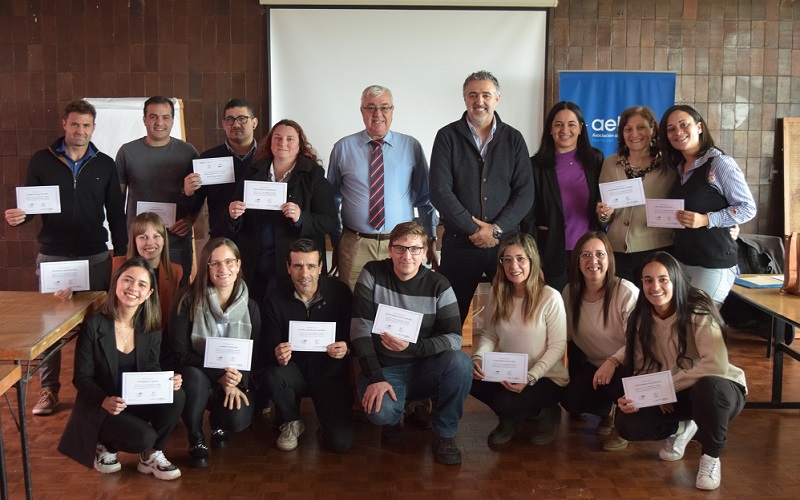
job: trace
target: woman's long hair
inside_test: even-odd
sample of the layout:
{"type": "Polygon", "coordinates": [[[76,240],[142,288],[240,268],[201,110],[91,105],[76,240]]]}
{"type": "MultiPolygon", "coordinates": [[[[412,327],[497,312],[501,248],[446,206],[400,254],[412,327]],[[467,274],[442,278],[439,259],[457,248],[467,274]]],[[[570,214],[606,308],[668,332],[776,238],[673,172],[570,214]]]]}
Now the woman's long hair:
{"type": "MultiPolygon", "coordinates": [[[[218,237],[212,239],[205,245],[198,261],[198,268],[197,273],[191,285],[191,301],[189,305],[189,310],[190,320],[194,321],[194,313],[200,306],[204,311],[209,309],[207,289],[214,286],[210,278],[209,262],[213,251],[223,246],[227,246],[232,252],[237,260],[241,260],[241,255],[237,245],[230,239],[223,237],[218,237]]],[[[242,274],[241,269],[237,274],[234,282],[233,295],[237,295],[242,282],[242,274]]],[[[189,294],[185,294],[181,300],[179,308],[182,306],[189,294]]]]}
{"type": "Polygon", "coordinates": [[[683,154],[672,146],[668,138],[667,127],[667,123],[670,115],[676,111],[683,111],[690,115],[694,121],[702,126],[702,131],[700,134],[700,145],[698,157],[703,155],[715,146],[714,141],[707,124],[701,115],[693,108],[687,105],[674,105],[665,111],[661,119],[659,127],[659,141],[664,160],[668,166],[676,169],[684,160],[683,154]]]}
{"type": "Polygon", "coordinates": [[[112,276],[109,290],[105,301],[99,311],[114,320],[119,320],[118,299],[116,295],[116,290],[118,281],[124,272],[131,268],[138,267],[146,270],[149,276],[151,293],[144,303],[139,306],[133,318],[133,322],[136,329],[140,329],[145,333],[161,330],[161,313],[158,293],[156,293],[156,277],[153,269],[145,258],[138,256],[129,259],[121,265],[119,269],[112,276]]]}
{"type": "Polygon", "coordinates": [[[502,264],[500,260],[505,250],[510,247],[516,245],[522,248],[529,260],[530,270],[525,286],[526,291],[522,307],[522,317],[525,323],[531,322],[544,284],[541,278],[541,264],[538,250],[534,238],[526,233],[518,233],[508,237],[501,242],[499,247],[497,269],[492,284],[492,291],[494,299],[494,311],[492,311],[491,321],[495,324],[501,320],[509,320],[513,312],[513,302],[515,287],[507,278],[502,264]]]}
{"type": "Polygon", "coordinates": [[[609,239],[604,231],[588,231],[576,243],[570,257],[570,265],[568,271],[568,283],[570,304],[566,304],[567,309],[571,311],[573,330],[577,335],[583,293],[586,289],[585,279],[580,269],[581,263],[580,255],[582,247],[590,240],[597,239],[601,241],[605,247],[607,263],[607,270],[603,285],[603,316],[604,326],[607,325],[612,297],[621,280],[615,276],[615,259],[609,239]]]}
{"type": "Polygon", "coordinates": [[[159,261],[159,273],[164,273],[169,283],[177,290],[177,285],[174,274],[172,272],[167,231],[165,225],[159,215],[153,212],[144,212],[137,215],[130,224],[127,257],[129,259],[140,255],[136,243],[136,238],[140,235],[146,232],[148,224],[152,224],[163,239],[163,245],[159,261]]]}
{"type": "Polygon", "coordinates": [[[596,164],[596,154],[590,142],[588,132],[583,113],[578,105],[572,102],[566,101],[562,101],[555,104],[547,115],[539,149],[534,156],[539,157],[539,163],[549,168],[555,168],[555,142],[552,136],[551,129],[557,113],[563,110],[567,110],[571,111],[575,114],[580,125],[581,131],[577,141],[576,156],[585,172],[600,166],[596,164]]]}
{"type": "Polygon", "coordinates": [[[318,156],[316,151],[309,142],[301,126],[293,120],[287,119],[283,119],[276,123],[270,130],[267,136],[259,146],[253,158],[253,163],[272,163],[274,156],[272,152],[271,145],[276,128],[280,126],[288,126],[294,129],[298,133],[299,148],[298,155],[307,157],[318,165],[322,165],[322,161],[318,156]]]}
{"type": "MultiPolygon", "coordinates": [[[[719,325],[724,339],[727,340],[727,333],[723,319],[710,297],[703,291],[691,285],[675,258],[662,250],[647,256],[641,266],[641,270],[648,264],[655,262],[662,264],[666,269],[672,284],[673,291],[672,306],[676,314],[675,331],[677,335],[678,349],[677,365],[681,366],[686,357],[688,333],[693,324],[693,315],[706,315],[719,325]]],[[[636,305],[629,319],[626,334],[626,349],[625,364],[631,373],[648,373],[665,369],[655,360],[655,340],[653,332],[653,316],[655,312],[647,298],[641,279],[636,283],[640,290],[636,305]],[[641,366],[634,367],[635,342],[640,342],[643,357],[641,366]]]]}

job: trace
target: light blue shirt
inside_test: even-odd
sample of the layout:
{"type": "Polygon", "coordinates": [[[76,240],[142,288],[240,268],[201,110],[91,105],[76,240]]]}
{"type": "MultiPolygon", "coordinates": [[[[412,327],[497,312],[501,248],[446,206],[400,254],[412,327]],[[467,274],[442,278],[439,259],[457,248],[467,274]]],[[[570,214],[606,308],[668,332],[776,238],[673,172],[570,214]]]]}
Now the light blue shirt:
{"type": "MultiPolygon", "coordinates": [[[[729,205],[720,211],[708,213],[709,227],[729,227],[747,222],[756,216],[757,208],[752,193],[748,185],[743,172],[734,159],[716,148],[711,148],[706,153],[695,161],[685,175],[680,175],[680,183],[685,184],[697,168],[702,167],[710,157],[712,162],[708,174],[708,183],[728,201],[729,205]]],[[[683,168],[682,162],[678,169],[683,168]]]]}
{"type": "Polygon", "coordinates": [[[490,133],[487,137],[486,141],[482,143],[481,138],[475,127],[471,123],[467,118],[467,123],[470,131],[477,147],[483,159],[485,160],[488,150],[488,146],[492,140],[497,126],[497,122],[493,117],[492,121],[492,125],[490,133]]]}
{"type": "Polygon", "coordinates": [[[435,236],[438,217],[429,199],[428,163],[420,144],[415,138],[404,134],[389,131],[384,138],[383,150],[385,187],[384,191],[385,225],[378,230],[369,225],[369,161],[371,149],[371,139],[365,130],[340,139],[335,145],[330,156],[327,177],[332,186],[336,205],[339,210],[338,228],[331,235],[333,244],[338,245],[343,225],[355,231],[369,234],[390,232],[398,223],[414,220],[414,207],[418,209],[420,221],[430,236],[435,236]]]}

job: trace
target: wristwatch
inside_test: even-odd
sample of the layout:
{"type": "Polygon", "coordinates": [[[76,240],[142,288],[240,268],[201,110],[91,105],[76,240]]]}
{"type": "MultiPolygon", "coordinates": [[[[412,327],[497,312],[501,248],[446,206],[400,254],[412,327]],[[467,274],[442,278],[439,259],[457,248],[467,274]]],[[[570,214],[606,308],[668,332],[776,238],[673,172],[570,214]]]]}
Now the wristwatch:
{"type": "Polygon", "coordinates": [[[493,224],[493,232],[492,234],[494,238],[499,240],[501,237],[503,232],[501,228],[497,224],[493,224]]]}
{"type": "Polygon", "coordinates": [[[537,381],[536,377],[532,376],[533,375],[528,374],[528,386],[533,386],[537,381]]]}

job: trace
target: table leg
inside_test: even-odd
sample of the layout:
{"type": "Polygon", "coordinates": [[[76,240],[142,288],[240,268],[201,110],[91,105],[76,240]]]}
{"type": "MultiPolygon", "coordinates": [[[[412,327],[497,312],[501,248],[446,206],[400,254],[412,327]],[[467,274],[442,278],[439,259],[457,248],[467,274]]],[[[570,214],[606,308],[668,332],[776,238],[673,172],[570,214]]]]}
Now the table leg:
{"type": "Polygon", "coordinates": [[[2,482],[0,491],[3,499],[7,499],[8,497],[7,479],[6,472],[6,465],[3,442],[2,435],[2,425],[0,421],[0,479],[2,482]]]}
{"type": "Polygon", "coordinates": [[[782,338],[779,340],[778,336],[783,337],[786,326],[784,321],[776,317],[773,317],[772,324],[772,339],[774,343],[773,352],[773,367],[772,390],[772,402],[782,402],[782,385],[783,363],[783,352],[778,346],[778,342],[783,342],[782,338]]]}
{"type": "Polygon", "coordinates": [[[26,490],[26,499],[33,500],[32,487],[32,482],[30,464],[30,460],[28,444],[26,410],[27,388],[27,376],[20,379],[17,383],[18,403],[21,446],[23,465],[23,471],[26,490]]]}

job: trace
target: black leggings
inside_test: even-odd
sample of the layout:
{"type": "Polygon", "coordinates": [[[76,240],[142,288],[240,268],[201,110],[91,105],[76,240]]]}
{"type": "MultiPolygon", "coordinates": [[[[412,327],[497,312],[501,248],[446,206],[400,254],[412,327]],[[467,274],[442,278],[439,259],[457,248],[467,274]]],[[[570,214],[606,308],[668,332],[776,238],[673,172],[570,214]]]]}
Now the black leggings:
{"type": "Polygon", "coordinates": [[[470,394],[485,404],[496,413],[501,420],[509,420],[515,422],[521,421],[528,417],[536,416],[541,409],[551,407],[558,404],[563,389],[548,378],[542,378],[532,386],[526,386],[520,394],[507,390],[499,383],[473,380],[470,394]]]}

